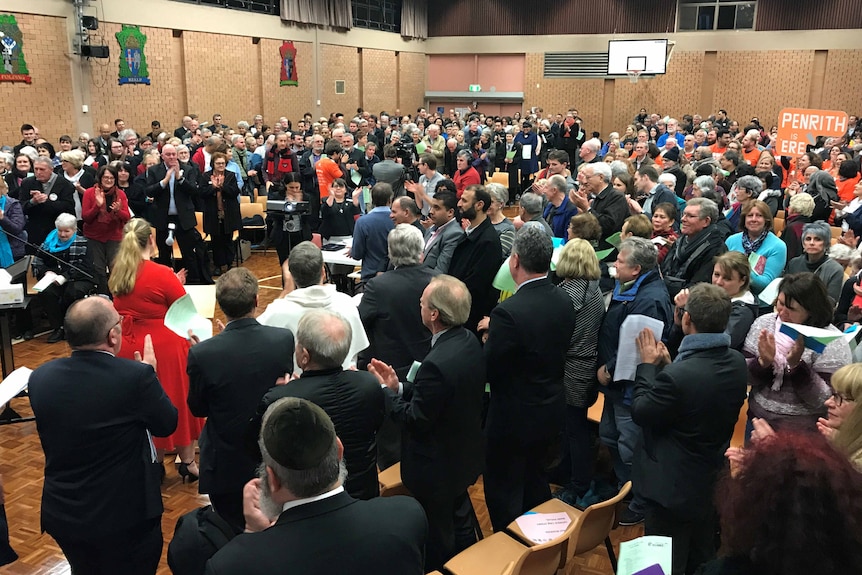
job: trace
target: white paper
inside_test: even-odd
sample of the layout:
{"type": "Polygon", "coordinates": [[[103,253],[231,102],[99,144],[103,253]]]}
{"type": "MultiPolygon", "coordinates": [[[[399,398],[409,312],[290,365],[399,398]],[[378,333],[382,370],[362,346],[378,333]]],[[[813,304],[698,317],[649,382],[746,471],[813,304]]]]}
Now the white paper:
{"type": "Polygon", "coordinates": [[[34,292],[41,292],[53,283],[57,283],[59,285],[63,285],[66,281],[65,276],[59,275],[52,271],[47,271],[41,280],[39,280],[33,287],[34,292]]]}
{"type": "Polygon", "coordinates": [[[657,236],[651,239],[652,244],[653,243],[661,246],[669,244],[669,240],[665,237],[661,236],[657,236]]]}
{"type": "Polygon", "coordinates": [[[773,280],[762,290],[758,296],[761,302],[767,305],[772,306],[777,298],[779,287],[784,277],[778,277],[773,280]]]}
{"type": "Polygon", "coordinates": [[[415,361],[412,364],[406,377],[406,380],[411,383],[413,383],[418,372],[421,366],[421,362],[415,361]]]}
{"type": "Polygon", "coordinates": [[[528,144],[523,144],[522,147],[522,159],[527,160],[531,160],[532,146],[528,144]]]}
{"type": "Polygon", "coordinates": [[[617,575],[632,575],[651,566],[658,564],[664,573],[668,575],[672,572],[672,538],[663,536],[644,536],[633,540],[620,543],[620,550],[617,575]]]}
{"type": "Polygon", "coordinates": [[[197,311],[203,317],[213,319],[215,312],[215,284],[210,285],[184,285],[185,292],[190,295],[197,311]]]}
{"type": "Polygon", "coordinates": [[[664,324],[659,320],[643,315],[636,314],[629,316],[624,320],[620,329],[619,345],[614,374],[614,381],[634,381],[637,367],[641,362],[640,355],[637,350],[636,343],[637,338],[643,329],[650,329],[657,340],[661,340],[664,324]]]}
{"type": "Polygon", "coordinates": [[[0,406],[8,402],[27,387],[32,370],[26,367],[19,367],[9,374],[0,384],[0,406]]]}
{"type": "Polygon", "coordinates": [[[11,284],[12,277],[6,269],[0,267],[0,286],[7,286],[11,284]]]}
{"type": "Polygon", "coordinates": [[[535,543],[539,544],[549,542],[563,535],[571,522],[571,518],[564,512],[556,513],[528,513],[521,516],[516,519],[517,524],[526,538],[535,543]]]}
{"type": "Polygon", "coordinates": [[[213,330],[212,321],[204,317],[199,314],[190,295],[187,294],[174,302],[168,310],[165,317],[164,323],[166,327],[184,339],[188,339],[188,332],[191,328],[193,334],[203,341],[212,337],[213,330]]]}

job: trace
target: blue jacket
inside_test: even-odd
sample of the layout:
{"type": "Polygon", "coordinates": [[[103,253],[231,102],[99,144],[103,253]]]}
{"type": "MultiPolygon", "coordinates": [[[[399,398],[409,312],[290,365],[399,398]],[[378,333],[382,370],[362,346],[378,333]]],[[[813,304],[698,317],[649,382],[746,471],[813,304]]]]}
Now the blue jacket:
{"type": "MultiPolygon", "coordinates": [[[[755,253],[766,258],[763,274],[758,274],[752,266],[750,277],[751,281],[751,291],[757,296],[769,283],[782,274],[786,265],[787,247],[785,243],[773,233],[769,232],[760,247],[755,253]]],[[[742,242],[743,231],[730,236],[724,241],[728,250],[744,253],[742,242]]]]}
{"type": "MultiPolygon", "coordinates": [[[[569,224],[572,217],[578,214],[578,208],[570,202],[567,195],[558,208],[550,223],[555,237],[566,239],[569,224]]],[[[547,222],[547,217],[553,207],[552,203],[548,203],[543,212],[543,217],[547,222]]]]}
{"type": "MultiPolygon", "coordinates": [[[[602,324],[598,344],[597,368],[606,366],[613,379],[619,345],[620,328],[627,315],[643,315],[663,321],[665,327],[662,334],[662,341],[666,342],[673,322],[671,299],[657,269],[643,275],[626,292],[618,293],[619,282],[618,282],[602,324]]],[[[606,395],[615,394],[621,395],[625,404],[630,406],[634,381],[629,381],[613,382],[609,387],[599,386],[606,395]]]]}
{"type": "Polygon", "coordinates": [[[361,279],[366,282],[373,277],[380,271],[385,271],[384,267],[388,252],[388,233],[395,227],[390,217],[390,207],[383,206],[374,208],[367,214],[359,218],[355,224],[353,240],[351,251],[351,257],[362,260],[361,279]]]}

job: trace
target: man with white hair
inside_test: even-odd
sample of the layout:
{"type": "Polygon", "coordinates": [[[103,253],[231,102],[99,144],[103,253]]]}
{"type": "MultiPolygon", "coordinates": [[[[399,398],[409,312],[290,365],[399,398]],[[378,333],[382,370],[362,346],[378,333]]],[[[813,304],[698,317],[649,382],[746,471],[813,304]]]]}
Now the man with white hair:
{"type": "MultiPolygon", "coordinates": [[[[36,245],[41,245],[50,232],[54,229],[55,219],[62,213],[75,214],[74,187],[65,177],[56,175],[53,170],[53,165],[50,158],[38,157],[33,162],[33,169],[34,175],[23,180],[18,191],[18,198],[27,217],[27,223],[25,229],[29,237],[29,242],[36,245]]],[[[32,248],[28,248],[28,253],[33,253],[32,248]]]]}
{"type": "Polygon", "coordinates": [[[606,249],[612,246],[604,240],[622,230],[622,226],[625,220],[630,214],[627,200],[623,194],[613,188],[611,167],[604,163],[600,162],[587,165],[581,171],[578,178],[581,183],[580,190],[569,194],[570,198],[581,212],[591,212],[597,219],[602,229],[602,240],[600,244],[600,249],[606,249]],[[591,205],[590,197],[594,198],[591,205]]]}
{"type": "Polygon", "coordinates": [[[533,186],[547,198],[548,202],[543,211],[543,218],[551,227],[554,237],[565,239],[571,218],[578,213],[578,209],[571,201],[569,195],[570,186],[562,175],[556,174],[551,176],[544,184],[533,186]]]}
{"type": "Polygon", "coordinates": [[[601,143],[597,138],[593,138],[586,141],[580,148],[579,156],[583,164],[600,162],[601,160],[598,155],[598,153],[601,148],[601,143]]]}
{"type": "Polygon", "coordinates": [[[445,140],[440,134],[440,127],[436,124],[431,124],[427,129],[427,135],[422,139],[422,143],[427,147],[425,153],[432,153],[438,162],[443,160],[445,147],[445,140]]]}
{"type": "Polygon", "coordinates": [[[661,149],[670,137],[676,140],[678,147],[683,147],[685,135],[678,129],[679,127],[678,120],[673,118],[669,118],[666,123],[666,132],[659,137],[656,145],[661,149]]]}

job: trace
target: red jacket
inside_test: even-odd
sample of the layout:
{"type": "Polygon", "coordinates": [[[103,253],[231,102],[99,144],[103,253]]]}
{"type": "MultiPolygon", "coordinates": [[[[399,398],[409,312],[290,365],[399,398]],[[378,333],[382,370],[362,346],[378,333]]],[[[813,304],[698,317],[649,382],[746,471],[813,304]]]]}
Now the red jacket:
{"type": "Polygon", "coordinates": [[[95,187],[85,190],[82,202],[82,216],[84,223],[83,233],[86,238],[101,242],[112,241],[121,241],[123,236],[123,228],[130,218],[130,214],[127,197],[121,189],[115,188],[116,199],[120,204],[120,209],[109,211],[111,200],[107,197],[104,205],[100,208],[96,205],[95,194],[95,187]]]}

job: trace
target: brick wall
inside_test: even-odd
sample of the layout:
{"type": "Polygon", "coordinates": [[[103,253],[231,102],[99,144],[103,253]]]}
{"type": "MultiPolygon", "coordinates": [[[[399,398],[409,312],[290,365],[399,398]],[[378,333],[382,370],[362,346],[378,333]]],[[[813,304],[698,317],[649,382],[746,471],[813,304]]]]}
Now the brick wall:
{"type": "Polygon", "coordinates": [[[88,104],[92,126],[86,126],[89,133],[95,136],[101,123],[109,123],[113,132],[113,119],[122,118],[127,126],[142,134],[150,132],[151,120],[159,120],[164,130],[170,133],[176,127],[180,125],[179,119],[184,113],[184,81],[181,73],[174,64],[179,60],[174,54],[175,48],[171,30],[155,28],[141,28],[147,38],[144,52],[152,85],[136,84],[118,85],[120,49],[115,35],[121,28],[121,24],[100,23],[100,30],[104,33],[105,41],[109,48],[110,59],[96,61],[91,60],[89,65],[90,75],[88,104]]]}
{"type": "Polygon", "coordinates": [[[391,111],[398,107],[398,91],[399,87],[398,78],[399,73],[398,58],[394,52],[372,49],[363,49],[361,55],[362,79],[362,100],[361,105],[363,109],[375,114],[383,110],[391,111]]]}
{"type": "Polygon", "coordinates": [[[332,112],[339,112],[344,114],[346,118],[352,117],[361,104],[359,95],[360,65],[359,54],[356,47],[348,47],[323,43],[320,47],[321,60],[320,64],[321,108],[324,116],[328,116],[332,112]],[[345,80],[345,94],[339,95],[335,93],[335,80],[345,80]]]}
{"type": "Polygon", "coordinates": [[[544,58],[542,53],[526,53],[524,92],[524,108],[528,109],[533,106],[543,108],[545,114],[552,113],[563,113],[571,107],[577,108],[579,114],[585,121],[584,126],[589,130],[598,129],[601,122],[604,93],[604,79],[556,79],[543,77],[544,58]]]}
{"type": "MultiPolygon", "coordinates": [[[[293,42],[297,52],[296,61],[299,86],[280,86],[280,48],[282,44],[281,40],[262,39],[259,45],[261,66],[260,75],[256,80],[262,88],[263,98],[263,109],[257,113],[263,113],[265,123],[270,125],[283,115],[294,121],[301,118],[306,111],[314,114],[315,93],[314,82],[313,44],[303,42],[293,42]]],[[[248,118],[251,121],[253,115],[248,118]]]]}
{"type": "Polygon", "coordinates": [[[23,45],[25,58],[32,80],[32,84],[4,82],[0,83],[0,143],[14,145],[21,141],[19,127],[24,122],[34,124],[40,131],[40,135],[53,142],[57,141],[59,136],[72,131],[73,115],[70,97],[73,89],[68,52],[66,21],[62,18],[23,14],[14,14],[24,38],[23,45]]]}
{"type": "Polygon", "coordinates": [[[398,56],[399,74],[398,97],[397,109],[399,109],[404,113],[414,114],[416,109],[423,105],[426,86],[425,82],[426,76],[427,58],[424,54],[405,52],[400,52],[398,56]]]}
{"type": "Polygon", "coordinates": [[[252,119],[261,109],[259,86],[260,70],[260,52],[251,37],[233,36],[185,31],[182,36],[184,53],[186,87],[188,99],[188,110],[198,114],[202,120],[209,121],[215,112],[222,114],[222,123],[233,126],[239,121],[252,119]]]}
{"type": "Polygon", "coordinates": [[[859,72],[859,63],[862,59],[862,50],[830,50],[827,56],[822,98],[822,109],[844,110],[851,114],[862,114],[862,100],[859,96],[859,85],[852,72],[859,72]]]}

